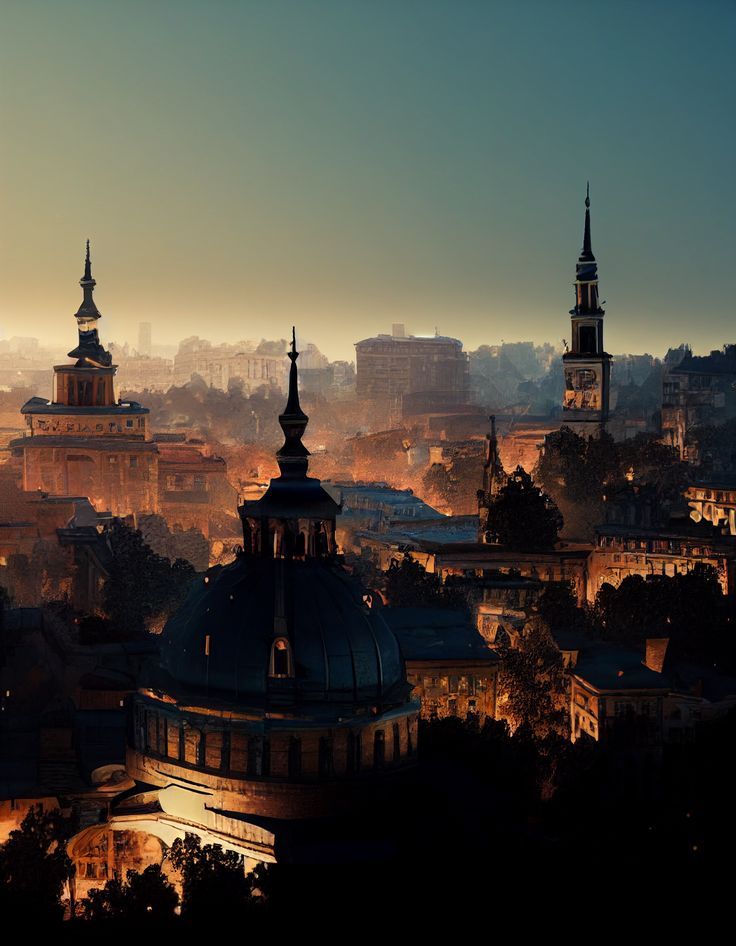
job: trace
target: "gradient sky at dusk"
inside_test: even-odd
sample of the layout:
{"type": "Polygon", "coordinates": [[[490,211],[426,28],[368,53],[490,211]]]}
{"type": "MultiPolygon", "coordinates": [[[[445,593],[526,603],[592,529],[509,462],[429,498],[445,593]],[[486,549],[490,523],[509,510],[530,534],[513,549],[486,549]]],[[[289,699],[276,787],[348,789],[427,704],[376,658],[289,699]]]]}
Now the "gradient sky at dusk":
{"type": "Polygon", "coordinates": [[[685,340],[701,352],[735,339],[736,4],[731,0],[608,2],[601,0],[291,0],[0,0],[0,182],[0,333],[73,342],[85,237],[91,237],[103,339],[135,340],[139,320],[152,321],[155,342],[174,342],[192,333],[218,340],[286,336],[292,322],[331,357],[353,357],[352,343],[404,320],[410,332],[456,334],[469,347],[506,340],[558,341],[568,335],[574,265],[582,238],[584,183],[591,180],[593,248],[598,257],[608,350],[661,352],[685,340]]]}

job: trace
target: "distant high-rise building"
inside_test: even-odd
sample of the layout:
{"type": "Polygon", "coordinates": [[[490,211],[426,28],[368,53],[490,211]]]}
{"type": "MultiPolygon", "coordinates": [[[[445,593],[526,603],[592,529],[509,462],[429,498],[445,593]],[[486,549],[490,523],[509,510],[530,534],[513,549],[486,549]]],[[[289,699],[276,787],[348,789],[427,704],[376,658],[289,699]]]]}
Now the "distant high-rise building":
{"type": "Polygon", "coordinates": [[[469,375],[468,358],[459,339],[439,335],[420,337],[406,334],[403,324],[394,324],[392,335],[382,335],[356,342],[357,395],[363,398],[385,398],[398,401],[408,395],[425,395],[439,406],[467,404],[469,397],[469,375]]]}
{"type": "Polygon", "coordinates": [[[590,224],[590,201],[588,188],[585,201],[585,217],[583,247],[576,266],[576,300],[574,308],[570,310],[572,338],[569,348],[563,355],[565,386],[563,406],[565,422],[580,425],[577,430],[598,430],[608,419],[611,357],[603,348],[603,321],[604,311],[599,303],[597,264],[592,251],[590,224]]]}
{"type": "Polygon", "coordinates": [[[138,343],[138,355],[150,356],[152,353],[152,327],[150,322],[139,322],[138,343]]]}

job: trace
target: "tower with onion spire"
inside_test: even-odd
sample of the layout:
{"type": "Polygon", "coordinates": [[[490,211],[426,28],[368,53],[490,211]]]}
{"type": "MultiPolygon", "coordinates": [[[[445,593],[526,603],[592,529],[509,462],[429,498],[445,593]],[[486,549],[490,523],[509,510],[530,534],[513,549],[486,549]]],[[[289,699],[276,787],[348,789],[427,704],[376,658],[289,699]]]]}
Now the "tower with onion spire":
{"type": "Polygon", "coordinates": [[[583,245],[576,266],[575,291],[575,306],[570,310],[571,322],[571,343],[563,358],[563,365],[565,384],[563,407],[565,423],[575,425],[579,432],[598,432],[608,420],[611,356],[604,350],[603,333],[604,312],[599,300],[597,262],[592,250],[589,185],[586,191],[583,245]]]}
{"type": "Polygon", "coordinates": [[[120,401],[115,392],[116,364],[99,339],[98,324],[101,314],[94,299],[96,281],[93,276],[89,241],[87,240],[83,275],[79,282],[84,296],[75,316],[78,336],[76,346],[67,355],[73,362],[54,366],[52,398],[33,397],[20,408],[31,434],[10,444],[15,454],[23,457],[23,489],[57,495],[86,496],[99,511],[108,510],[115,515],[128,515],[134,507],[137,512],[156,512],[158,508],[158,452],[148,428],[148,409],[133,401],[120,401]]]}

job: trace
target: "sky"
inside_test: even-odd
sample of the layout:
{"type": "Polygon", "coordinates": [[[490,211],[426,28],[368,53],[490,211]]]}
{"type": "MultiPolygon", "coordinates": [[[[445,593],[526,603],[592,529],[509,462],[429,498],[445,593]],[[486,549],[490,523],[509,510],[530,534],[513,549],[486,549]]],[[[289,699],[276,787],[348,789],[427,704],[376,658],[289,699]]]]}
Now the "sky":
{"type": "Polygon", "coordinates": [[[352,358],[354,342],[404,322],[410,333],[456,335],[470,349],[503,341],[568,339],[575,263],[581,244],[586,180],[590,180],[593,247],[598,261],[608,351],[661,353],[685,340],[705,352],[735,338],[736,1],[720,0],[246,0],[0,0],[0,336],[36,335],[49,344],[73,343],[85,238],[90,237],[103,340],[136,340],[138,322],[151,321],[154,343],[172,343],[192,334],[216,341],[285,337],[293,324],[332,358],[352,358]]]}

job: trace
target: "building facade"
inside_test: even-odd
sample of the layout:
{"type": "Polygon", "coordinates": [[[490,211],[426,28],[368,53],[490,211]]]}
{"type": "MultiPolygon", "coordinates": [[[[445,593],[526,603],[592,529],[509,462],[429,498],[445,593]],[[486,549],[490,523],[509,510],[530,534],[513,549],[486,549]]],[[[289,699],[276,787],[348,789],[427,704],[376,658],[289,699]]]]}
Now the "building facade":
{"type": "Polygon", "coordinates": [[[87,497],[98,512],[117,516],[161,514],[172,528],[199,529],[208,540],[228,542],[235,491],[228,481],[226,460],[209,454],[203,441],[187,441],[183,435],[152,434],[148,409],[137,402],[120,398],[115,391],[117,366],[98,338],[98,322],[101,315],[92,297],[96,282],[92,276],[88,243],[82,280],[83,301],[76,315],[79,339],[77,347],[68,354],[74,363],[55,366],[52,398],[33,397],[20,408],[28,429],[25,436],[11,440],[8,445],[15,460],[20,462],[22,490],[58,497],[87,497]]]}
{"type": "Polygon", "coordinates": [[[78,344],[69,354],[74,363],[54,366],[54,386],[51,400],[39,397],[31,398],[21,409],[28,427],[28,435],[9,444],[16,456],[21,457],[23,488],[27,491],[40,490],[51,494],[88,497],[96,508],[122,515],[129,511],[132,494],[140,511],[155,511],[157,507],[158,477],[156,450],[148,425],[149,410],[134,401],[120,401],[115,392],[116,365],[99,340],[98,323],[101,315],[92,297],[96,283],[92,275],[88,241],[84,273],[80,282],[83,292],[83,301],[75,316],[78,328],[78,344]]]}
{"type": "Polygon", "coordinates": [[[689,349],[680,362],[666,368],[663,379],[662,420],[662,437],[666,443],[677,448],[682,458],[699,464],[705,459],[693,452],[694,445],[688,442],[688,432],[698,427],[719,425],[736,416],[736,345],[725,345],[722,351],[713,351],[707,356],[693,356],[689,349]]]}
{"type": "MultiPolygon", "coordinates": [[[[411,396],[415,402],[420,395],[424,402],[421,406],[423,412],[442,406],[467,404],[470,390],[468,358],[459,339],[439,335],[424,337],[406,335],[403,325],[394,325],[392,335],[380,335],[356,343],[356,378],[357,394],[360,399],[385,399],[400,411],[402,399],[411,396]]],[[[417,412],[418,403],[412,405],[412,412],[417,412]]]]}

